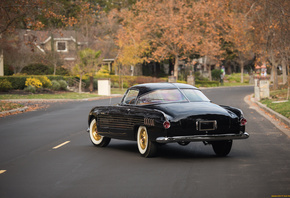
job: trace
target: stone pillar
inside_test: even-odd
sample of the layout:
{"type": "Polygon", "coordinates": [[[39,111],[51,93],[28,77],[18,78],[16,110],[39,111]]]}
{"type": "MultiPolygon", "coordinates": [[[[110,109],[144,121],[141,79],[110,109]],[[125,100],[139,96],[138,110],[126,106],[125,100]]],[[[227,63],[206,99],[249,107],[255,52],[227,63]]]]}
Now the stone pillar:
{"type": "Polygon", "coordinates": [[[270,82],[268,77],[263,77],[257,76],[257,78],[256,76],[254,80],[255,82],[254,90],[255,98],[255,99],[259,101],[260,100],[264,98],[269,98],[270,96],[270,90],[269,88],[270,82]]]}
{"type": "Polygon", "coordinates": [[[254,85],[255,83],[254,88],[254,92],[255,98],[258,102],[260,100],[260,96],[259,85],[259,79],[255,78],[254,81],[254,85]]]}
{"type": "Polygon", "coordinates": [[[260,86],[260,97],[261,99],[265,98],[269,98],[270,96],[270,92],[269,87],[270,81],[266,79],[260,79],[260,84],[259,82],[260,86]]]}

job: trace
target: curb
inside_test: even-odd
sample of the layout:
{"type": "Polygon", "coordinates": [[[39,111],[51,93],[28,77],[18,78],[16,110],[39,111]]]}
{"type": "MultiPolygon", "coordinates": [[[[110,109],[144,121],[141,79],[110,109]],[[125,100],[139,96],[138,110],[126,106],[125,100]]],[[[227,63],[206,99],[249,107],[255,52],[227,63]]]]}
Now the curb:
{"type": "MultiPolygon", "coordinates": [[[[77,99],[6,99],[0,100],[0,101],[17,102],[48,102],[46,103],[53,102],[73,102],[90,101],[106,99],[122,97],[122,95],[120,94],[113,94],[109,96],[102,96],[93,98],[77,99]]],[[[28,108],[28,106],[26,106],[24,107],[7,111],[0,112],[0,116],[5,115],[3,116],[8,115],[17,112],[26,112],[26,111],[28,108]]]]}
{"type": "Polygon", "coordinates": [[[20,108],[7,111],[0,112],[0,115],[4,115],[13,113],[18,112],[24,112],[29,108],[26,106],[21,108],[20,108]]]}
{"type": "Polygon", "coordinates": [[[122,97],[122,95],[118,94],[114,94],[110,96],[101,96],[92,98],[76,99],[2,99],[2,101],[17,102],[65,102],[82,101],[88,101],[99,100],[113,98],[122,97]]]}
{"type": "Polygon", "coordinates": [[[257,105],[268,113],[272,115],[281,122],[282,122],[290,128],[290,119],[289,119],[282,115],[269,108],[265,105],[257,101],[252,97],[254,95],[251,95],[251,101],[257,104],[257,105]]]}

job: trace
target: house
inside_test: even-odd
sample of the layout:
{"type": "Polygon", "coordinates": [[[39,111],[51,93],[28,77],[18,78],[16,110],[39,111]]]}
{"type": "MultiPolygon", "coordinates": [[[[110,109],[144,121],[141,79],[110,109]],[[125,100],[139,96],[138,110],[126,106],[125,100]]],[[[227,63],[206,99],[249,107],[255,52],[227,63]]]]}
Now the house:
{"type": "MultiPolygon", "coordinates": [[[[77,57],[77,51],[89,46],[87,40],[84,35],[76,31],[72,30],[63,30],[43,31],[21,30],[21,35],[23,35],[24,41],[32,42],[35,46],[36,50],[34,50],[45,54],[54,51],[59,55],[66,65],[74,65],[77,57]]],[[[116,57],[110,52],[105,52],[109,50],[102,50],[102,54],[104,59],[102,64],[108,65],[111,71],[114,60],[115,59],[111,57],[116,57]]],[[[103,46],[107,46],[108,45],[98,41],[93,42],[93,46],[96,48],[103,46]]]]}
{"type": "Polygon", "coordinates": [[[88,43],[83,35],[76,31],[70,30],[62,30],[44,31],[22,30],[20,30],[19,33],[20,37],[22,34],[24,42],[29,42],[34,44],[35,46],[34,52],[40,52],[45,54],[46,53],[54,51],[60,55],[61,59],[62,59],[66,62],[72,62],[76,61],[77,51],[82,49],[86,47],[88,43]]]}

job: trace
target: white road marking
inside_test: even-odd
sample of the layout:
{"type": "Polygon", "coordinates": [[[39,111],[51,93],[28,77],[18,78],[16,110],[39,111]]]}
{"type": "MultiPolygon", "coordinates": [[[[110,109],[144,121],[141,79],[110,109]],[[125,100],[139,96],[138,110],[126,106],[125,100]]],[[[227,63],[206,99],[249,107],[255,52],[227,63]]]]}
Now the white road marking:
{"type": "Polygon", "coordinates": [[[67,141],[54,147],[53,148],[53,149],[57,149],[69,143],[71,141],[67,141]]]}
{"type": "Polygon", "coordinates": [[[0,174],[5,173],[7,171],[5,170],[0,170],[0,174]]]}

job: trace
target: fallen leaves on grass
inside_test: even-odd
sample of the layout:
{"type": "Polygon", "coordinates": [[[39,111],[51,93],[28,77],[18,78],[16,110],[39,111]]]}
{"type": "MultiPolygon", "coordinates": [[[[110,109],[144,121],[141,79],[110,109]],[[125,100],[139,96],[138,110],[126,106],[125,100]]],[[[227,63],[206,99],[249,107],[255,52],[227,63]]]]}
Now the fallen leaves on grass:
{"type": "Polygon", "coordinates": [[[1,101],[0,106],[0,117],[5,117],[11,115],[13,115],[30,111],[34,111],[40,109],[47,108],[50,106],[47,104],[34,104],[28,103],[28,105],[18,104],[20,103],[11,102],[1,101]]]}
{"type": "Polygon", "coordinates": [[[14,109],[20,108],[24,106],[22,105],[17,103],[11,102],[1,101],[0,104],[0,112],[8,111],[14,109]]]}

